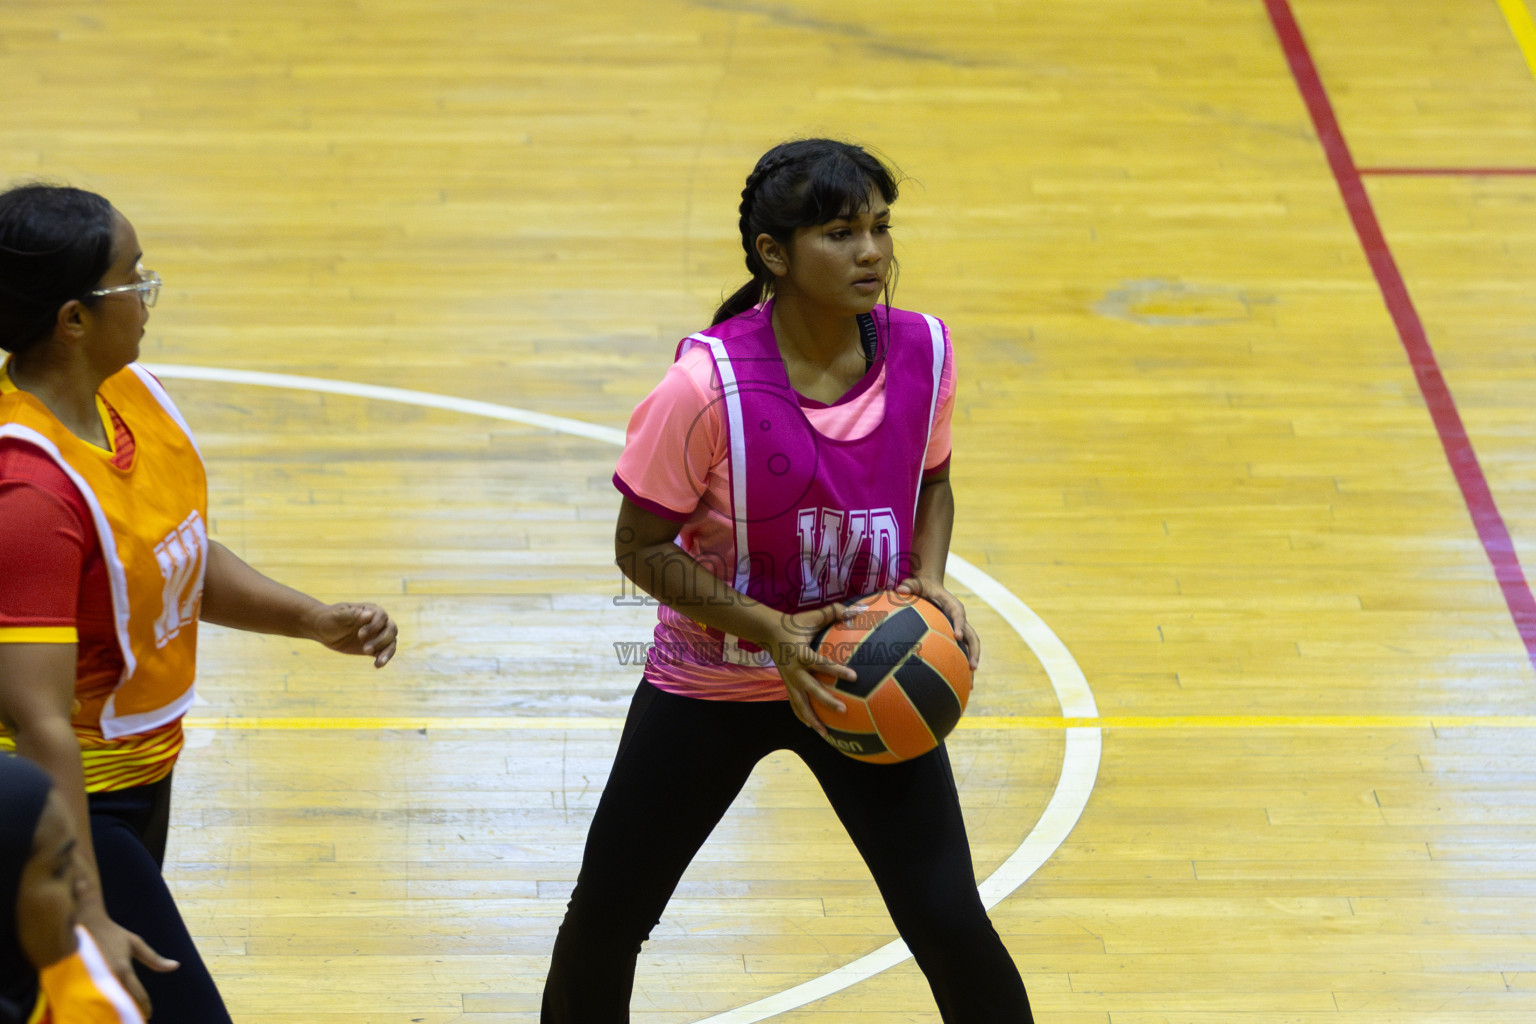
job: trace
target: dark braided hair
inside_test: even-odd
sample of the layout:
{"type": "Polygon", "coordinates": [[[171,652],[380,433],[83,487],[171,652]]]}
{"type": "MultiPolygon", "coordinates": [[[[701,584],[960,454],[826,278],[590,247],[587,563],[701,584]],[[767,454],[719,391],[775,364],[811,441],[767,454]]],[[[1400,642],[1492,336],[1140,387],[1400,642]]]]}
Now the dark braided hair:
{"type": "Polygon", "coordinates": [[[787,247],[796,229],[821,224],[866,208],[871,188],[878,190],[887,203],[895,202],[898,192],[897,178],[881,161],[858,146],[830,139],[808,139],[782,143],[765,153],[749,175],[741,195],[739,227],[750,280],[722,303],[714,316],[711,326],[751,309],[769,296],[775,279],[757,253],[756,238],[765,233],[787,247]]]}
{"type": "Polygon", "coordinates": [[[95,304],[90,294],[111,266],[114,228],[113,207],[100,195],[73,188],[43,184],[28,184],[0,193],[0,348],[16,354],[50,337],[60,307],[72,300],[95,304]]]}

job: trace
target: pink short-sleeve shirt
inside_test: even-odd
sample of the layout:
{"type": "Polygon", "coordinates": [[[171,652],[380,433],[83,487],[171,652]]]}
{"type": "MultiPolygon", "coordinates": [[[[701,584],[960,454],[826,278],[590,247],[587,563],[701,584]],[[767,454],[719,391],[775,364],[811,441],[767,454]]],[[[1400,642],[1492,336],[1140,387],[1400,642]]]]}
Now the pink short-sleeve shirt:
{"type": "MultiPolygon", "coordinates": [[[[632,414],[613,482],[627,499],[649,511],[679,523],[679,544],[709,567],[736,565],[734,526],[719,510],[731,508],[727,436],[714,378],[714,365],[707,350],[700,345],[685,352],[632,414]]],[[[660,689],[689,696],[734,700],[785,700],[783,685],[775,669],[733,665],[669,665],[648,667],[645,677],[660,689]]],[[[851,390],[846,398],[829,406],[801,396],[800,404],[811,425],[824,436],[839,440],[858,439],[873,430],[885,413],[884,368],[869,388],[851,390]]],[[[948,464],[952,446],[951,423],[956,388],[953,356],[947,324],[944,329],[945,352],[936,413],[924,461],[925,472],[935,472],[948,464]]]]}

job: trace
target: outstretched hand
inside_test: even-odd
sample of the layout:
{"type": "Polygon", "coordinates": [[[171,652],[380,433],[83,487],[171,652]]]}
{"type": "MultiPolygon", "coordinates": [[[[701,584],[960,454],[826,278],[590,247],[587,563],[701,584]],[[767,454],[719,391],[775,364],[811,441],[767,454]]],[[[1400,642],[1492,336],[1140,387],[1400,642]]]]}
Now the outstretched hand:
{"type": "Polygon", "coordinates": [[[139,935],[122,927],[102,913],[85,923],[108,966],[138,1006],[146,1021],[152,1014],[151,1002],[133,967],[133,960],[138,961],[156,973],[164,973],[176,970],[180,966],[179,962],[160,955],[139,935]]]}
{"type": "Polygon", "coordinates": [[[939,608],[950,621],[957,639],[968,658],[970,670],[974,673],[978,667],[981,647],[979,636],[967,619],[963,604],[939,582],[914,576],[903,580],[896,588],[897,592],[923,597],[939,608]]]}
{"type": "Polygon", "coordinates": [[[316,612],[313,622],[312,637],[327,647],[340,653],[373,656],[375,668],[381,668],[390,661],[396,651],[398,630],[386,611],[380,606],[370,603],[337,603],[324,606],[316,612]]]}
{"type": "Polygon", "coordinates": [[[847,708],[821,677],[831,676],[852,681],[858,679],[854,670],[823,657],[810,642],[822,629],[840,620],[846,620],[865,610],[862,606],[852,606],[837,603],[785,617],[780,627],[766,646],[784,682],[791,707],[798,719],[826,739],[827,729],[812,707],[812,701],[833,711],[842,712],[847,708]]]}

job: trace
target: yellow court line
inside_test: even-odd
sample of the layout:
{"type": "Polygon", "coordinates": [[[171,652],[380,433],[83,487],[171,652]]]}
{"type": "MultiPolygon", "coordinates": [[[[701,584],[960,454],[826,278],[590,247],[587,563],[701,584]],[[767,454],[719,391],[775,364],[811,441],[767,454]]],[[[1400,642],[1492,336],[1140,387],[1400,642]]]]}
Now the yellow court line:
{"type": "Polygon", "coordinates": [[[440,730],[492,731],[501,730],[620,730],[625,720],[619,718],[596,717],[443,717],[421,718],[386,717],[189,717],[183,720],[184,727],[230,730],[283,730],[306,731],[347,730],[370,731],[392,730],[409,731],[440,730]]]}
{"type": "Polygon", "coordinates": [[[1109,716],[1097,718],[1021,717],[992,718],[979,716],[961,721],[956,728],[971,729],[1043,729],[1088,728],[1157,730],[1190,729],[1296,728],[1397,729],[1438,728],[1536,728],[1536,716],[1437,716],[1359,715],[1306,716],[1298,715],[1199,715],[1195,716],[1109,716]]]}
{"type": "Polygon", "coordinates": [[[1530,69],[1536,76],[1536,24],[1523,0],[1496,0],[1512,31],[1530,69]]]}
{"type": "MultiPolygon", "coordinates": [[[[1536,716],[1398,715],[1196,715],[1192,716],[1112,716],[1093,718],[1050,716],[975,716],[962,719],[957,728],[963,730],[1059,730],[1077,728],[1152,730],[1295,728],[1376,729],[1470,728],[1536,729],[1536,716]]],[[[553,731],[580,730],[617,731],[623,727],[623,719],[604,717],[521,717],[196,717],[183,720],[186,728],[219,730],[362,731],[553,731]]]]}

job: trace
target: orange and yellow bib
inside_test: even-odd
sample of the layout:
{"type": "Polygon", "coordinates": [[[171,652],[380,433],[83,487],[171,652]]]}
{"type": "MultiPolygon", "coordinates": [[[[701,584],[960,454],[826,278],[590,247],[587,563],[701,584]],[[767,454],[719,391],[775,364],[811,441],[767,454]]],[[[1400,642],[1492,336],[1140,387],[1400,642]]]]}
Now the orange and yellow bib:
{"type": "MultiPolygon", "coordinates": [[[[54,462],[77,487],[91,514],[99,537],[110,584],[116,638],[125,664],[119,684],[107,694],[82,695],[72,719],[85,751],[89,790],[122,787],[92,777],[93,751],[120,747],[123,754],[143,745],[124,738],[153,736],[152,750],[137,750],[131,784],[149,783],[165,775],[181,746],[180,728],[172,729],[193,701],[197,629],[208,550],[206,526],[207,486],[204,466],[188,427],[158,381],[133,363],[104,382],[99,393],[132,429],[136,449],[126,469],[114,465],[111,454],[75,436],[32,394],[11,388],[0,394],[0,437],[30,443],[54,462]]],[[[110,772],[122,778],[125,765],[117,764],[110,772]]]]}

